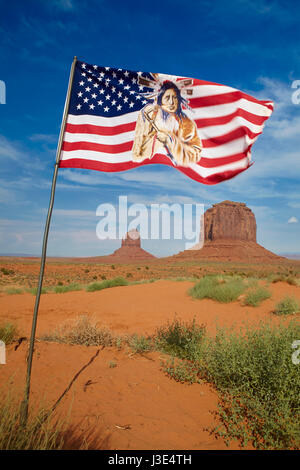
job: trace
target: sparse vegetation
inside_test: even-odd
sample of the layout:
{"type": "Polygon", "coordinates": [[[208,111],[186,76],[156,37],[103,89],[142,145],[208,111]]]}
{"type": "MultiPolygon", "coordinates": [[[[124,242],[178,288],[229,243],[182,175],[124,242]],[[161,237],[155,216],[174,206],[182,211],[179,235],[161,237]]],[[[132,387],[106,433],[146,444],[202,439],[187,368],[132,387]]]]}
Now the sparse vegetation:
{"type": "Polygon", "coordinates": [[[189,290],[189,294],[193,297],[197,299],[202,299],[207,298],[215,300],[224,303],[228,303],[236,300],[244,291],[246,287],[243,281],[240,277],[212,276],[205,276],[199,281],[189,290]]]}
{"type": "Polygon", "coordinates": [[[202,378],[213,384],[219,390],[221,399],[218,414],[223,425],[209,431],[224,438],[227,443],[233,439],[238,439],[244,446],[250,441],[257,449],[281,449],[300,448],[300,396],[299,392],[300,382],[299,370],[291,361],[291,343],[300,336],[300,326],[297,322],[286,325],[273,326],[269,324],[261,324],[258,329],[247,328],[237,332],[219,327],[215,338],[201,335],[201,341],[194,341],[194,347],[181,348],[182,338],[188,339],[182,333],[181,322],[177,321],[172,327],[168,325],[162,329],[165,348],[159,334],[157,344],[165,352],[184,359],[183,361],[175,361],[174,357],[161,363],[163,370],[171,377],[181,382],[197,382],[202,378]]]}
{"type": "Polygon", "coordinates": [[[104,280],[101,282],[96,282],[89,284],[86,288],[87,292],[91,292],[98,291],[103,289],[115,287],[120,286],[124,286],[128,285],[128,281],[121,277],[119,277],[109,280],[104,280]]]}
{"type": "Polygon", "coordinates": [[[198,375],[198,368],[192,363],[186,360],[177,360],[173,357],[165,361],[161,361],[161,365],[162,369],[168,376],[172,378],[176,381],[182,383],[187,383],[191,384],[193,383],[200,382],[198,375]]]}
{"type": "Polygon", "coordinates": [[[9,295],[22,294],[24,291],[20,288],[13,287],[9,287],[5,289],[5,293],[9,295]]]}
{"type": "Polygon", "coordinates": [[[251,289],[246,295],[244,302],[245,305],[256,307],[260,305],[263,301],[271,297],[271,295],[270,291],[265,288],[261,287],[256,287],[258,288],[251,289]]]}
{"type": "Polygon", "coordinates": [[[300,380],[298,367],[293,364],[291,358],[291,345],[294,340],[300,337],[300,324],[291,322],[288,326],[281,325],[276,327],[266,324],[262,324],[259,329],[248,329],[244,332],[234,333],[228,330],[219,329],[215,339],[207,339],[205,351],[200,362],[200,370],[202,375],[216,386],[221,393],[222,398],[219,410],[219,415],[223,423],[223,429],[215,429],[216,433],[228,440],[236,438],[241,439],[245,446],[250,440],[257,449],[277,449],[300,448],[300,396],[299,392],[300,380]]]}
{"type": "Polygon", "coordinates": [[[143,353],[151,350],[152,346],[150,340],[145,337],[141,335],[142,336],[135,334],[128,338],[128,343],[131,349],[136,353],[143,353]]]}
{"type": "Polygon", "coordinates": [[[72,284],[66,285],[59,285],[54,287],[54,292],[57,293],[64,293],[74,291],[78,291],[83,289],[83,286],[79,284],[73,283],[72,284]]]}
{"type": "Polygon", "coordinates": [[[10,323],[5,323],[7,324],[0,325],[0,340],[4,342],[6,345],[12,343],[15,339],[17,334],[17,330],[15,326],[14,325],[10,323]]]}
{"type": "Polygon", "coordinates": [[[86,316],[82,316],[74,320],[63,325],[57,330],[49,334],[42,337],[43,340],[77,345],[92,346],[101,346],[99,345],[110,346],[113,344],[113,337],[110,331],[105,328],[100,328],[87,317],[86,316]]]}
{"type": "Polygon", "coordinates": [[[16,273],[12,270],[8,269],[4,267],[3,266],[0,270],[4,275],[12,275],[16,273]]]}
{"type": "MultiPolygon", "coordinates": [[[[28,293],[29,292],[34,295],[37,295],[37,291],[38,289],[39,288],[36,287],[28,289],[28,293]]],[[[43,287],[42,286],[41,293],[44,294],[45,294],[49,292],[49,288],[43,287]]]]}
{"type": "Polygon", "coordinates": [[[59,450],[63,448],[64,442],[64,438],[65,424],[58,420],[54,421],[52,416],[44,420],[47,410],[41,409],[36,415],[30,416],[25,429],[19,425],[19,406],[8,397],[0,404],[0,450],[59,450]]]}
{"type": "Polygon", "coordinates": [[[155,344],[158,349],[173,356],[176,356],[182,359],[189,359],[194,361],[200,358],[202,342],[205,335],[205,326],[196,324],[195,319],[191,322],[187,322],[185,323],[175,318],[170,324],[170,322],[165,326],[157,329],[155,335],[155,344]]]}
{"type": "Polygon", "coordinates": [[[275,307],[274,313],[277,315],[292,315],[300,312],[300,309],[299,304],[296,299],[295,299],[291,297],[287,296],[279,302],[275,307]]]}

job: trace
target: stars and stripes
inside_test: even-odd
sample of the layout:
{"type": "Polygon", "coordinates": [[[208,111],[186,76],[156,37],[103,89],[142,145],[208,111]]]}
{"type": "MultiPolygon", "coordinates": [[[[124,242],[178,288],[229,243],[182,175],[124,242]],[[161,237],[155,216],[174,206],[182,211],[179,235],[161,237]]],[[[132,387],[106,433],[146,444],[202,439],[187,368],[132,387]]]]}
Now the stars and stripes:
{"type": "MultiPolygon", "coordinates": [[[[75,67],[71,97],[60,160],[60,167],[92,169],[111,172],[128,170],[145,164],[158,163],[174,166],[166,155],[158,154],[140,163],[132,161],[132,149],[137,118],[140,110],[148,103],[144,93],[151,91],[147,86],[139,84],[139,76],[150,79],[152,74],[87,64],[78,60],[75,67]]],[[[203,147],[200,162],[192,163],[187,167],[175,166],[178,170],[195,180],[207,184],[215,184],[230,178],[243,171],[251,165],[251,146],[262,132],[265,121],[269,118],[273,110],[273,103],[269,101],[261,101],[234,88],[193,78],[193,93],[189,100],[189,105],[192,111],[183,110],[196,124],[203,147]]]]}

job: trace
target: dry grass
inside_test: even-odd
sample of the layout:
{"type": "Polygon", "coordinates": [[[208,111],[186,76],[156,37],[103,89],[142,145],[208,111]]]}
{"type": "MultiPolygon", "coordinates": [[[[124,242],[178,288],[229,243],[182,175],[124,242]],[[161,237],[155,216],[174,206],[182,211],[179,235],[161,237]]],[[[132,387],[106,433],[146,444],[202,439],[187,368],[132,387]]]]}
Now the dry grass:
{"type": "Polygon", "coordinates": [[[46,341],[50,341],[77,345],[94,346],[110,346],[114,344],[114,339],[110,331],[105,328],[99,328],[96,323],[92,321],[86,316],[80,316],[80,317],[72,321],[67,322],[53,332],[43,336],[41,339],[46,341]]]}

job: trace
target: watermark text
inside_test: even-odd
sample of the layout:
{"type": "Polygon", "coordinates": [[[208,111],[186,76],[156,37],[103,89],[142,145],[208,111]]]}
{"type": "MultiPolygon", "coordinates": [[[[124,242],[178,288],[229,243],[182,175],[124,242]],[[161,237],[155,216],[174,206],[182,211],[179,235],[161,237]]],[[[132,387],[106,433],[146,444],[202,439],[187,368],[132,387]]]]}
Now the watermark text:
{"type": "Polygon", "coordinates": [[[203,247],[204,239],[204,204],[193,203],[153,204],[147,205],[139,203],[128,205],[128,200],[127,196],[119,196],[119,203],[117,208],[112,204],[108,203],[100,204],[96,211],[96,215],[102,218],[97,224],[96,231],[97,237],[101,240],[109,239],[111,240],[122,239],[128,231],[130,237],[130,232],[135,233],[134,230],[139,229],[140,238],[146,240],[156,240],[160,239],[165,240],[185,240],[185,249],[199,250],[203,247]]]}

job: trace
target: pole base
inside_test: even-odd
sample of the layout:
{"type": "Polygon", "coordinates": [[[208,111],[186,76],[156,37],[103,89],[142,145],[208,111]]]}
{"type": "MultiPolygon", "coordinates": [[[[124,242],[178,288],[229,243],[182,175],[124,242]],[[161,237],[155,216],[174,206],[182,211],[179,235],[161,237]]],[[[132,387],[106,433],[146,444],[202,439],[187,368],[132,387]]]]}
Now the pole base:
{"type": "Polygon", "coordinates": [[[25,427],[27,423],[28,417],[28,402],[27,400],[23,400],[21,403],[20,408],[20,425],[23,427],[25,427]]]}

